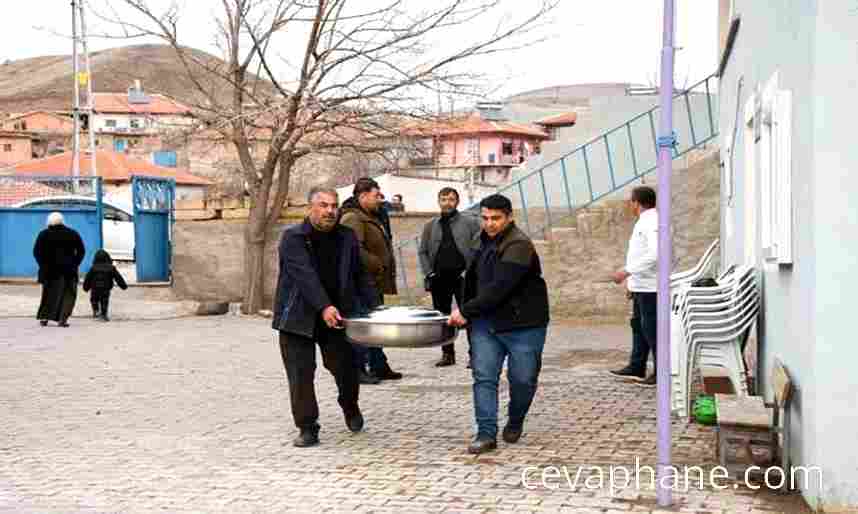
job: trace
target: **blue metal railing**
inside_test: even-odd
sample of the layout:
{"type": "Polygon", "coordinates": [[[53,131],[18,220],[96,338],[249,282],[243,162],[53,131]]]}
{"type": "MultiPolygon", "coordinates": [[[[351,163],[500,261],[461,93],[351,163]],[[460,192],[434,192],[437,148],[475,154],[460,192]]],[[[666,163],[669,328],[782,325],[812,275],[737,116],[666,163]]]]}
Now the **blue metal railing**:
{"type": "MultiPolygon", "coordinates": [[[[519,224],[531,237],[542,239],[563,218],[573,215],[577,210],[601,199],[631,184],[657,169],[657,150],[656,117],[661,107],[656,106],[601,134],[555,159],[531,171],[496,191],[509,197],[513,204],[519,224]]],[[[718,79],[713,75],[674,95],[673,116],[677,142],[673,154],[677,158],[715,138],[717,133],[713,107],[711,82],[718,79]]],[[[417,253],[420,242],[420,234],[398,242],[396,253],[400,294],[412,296],[423,289],[420,280],[424,275],[417,253]]],[[[465,210],[477,213],[478,202],[465,210]]]]}

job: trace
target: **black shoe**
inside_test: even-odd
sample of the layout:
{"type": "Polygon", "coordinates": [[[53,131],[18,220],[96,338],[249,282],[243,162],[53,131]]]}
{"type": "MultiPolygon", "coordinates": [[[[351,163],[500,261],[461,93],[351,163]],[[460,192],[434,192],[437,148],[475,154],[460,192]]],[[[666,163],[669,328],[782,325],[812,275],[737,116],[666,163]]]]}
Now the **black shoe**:
{"type": "Polygon", "coordinates": [[[366,372],[365,370],[359,369],[358,374],[359,383],[367,385],[375,385],[380,383],[380,379],[373,375],[366,372]]]}
{"type": "Polygon", "coordinates": [[[348,428],[351,432],[356,433],[362,431],[364,424],[364,419],[359,410],[355,415],[350,416],[346,415],[346,424],[348,428]]]}
{"type": "Polygon", "coordinates": [[[99,312],[97,311],[93,311],[93,319],[95,319],[99,318],[99,312]]]}
{"type": "Polygon", "coordinates": [[[445,367],[455,365],[455,354],[444,353],[440,360],[435,363],[435,367],[445,367]]]}
{"type": "Polygon", "coordinates": [[[318,429],[301,429],[300,433],[293,441],[293,446],[298,447],[309,447],[314,446],[319,444],[318,429]]]}
{"type": "Polygon", "coordinates": [[[472,369],[472,365],[470,359],[466,367],[468,369],[472,369]]]}
{"type": "Polygon", "coordinates": [[[375,377],[380,380],[398,380],[403,378],[403,374],[398,372],[393,371],[387,364],[382,369],[372,372],[375,377]]]}
{"type": "Polygon", "coordinates": [[[39,322],[40,326],[44,327],[48,325],[48,320],[40,320],[39,322]]]}
{"type": "Polygon", "coordinates": [[[518,428],[514,428],[508,425],[503,429],[502,436],[503,440],[508,443],[513,444],[519,441],[522,435],[523,431],[523,427],[518,428]]]}
{"type": "Polygon", "coordinates": [[[58,324],[59,327],[63,327],[65,328],[69,327],[69,325],[67,321],[65,320],[61,321],[58,324]]]}
{"type": "Polygon", "coordinates": [[[105,322],[109,322],[110,320],[109,316],[106,314],[105,314],[101,316],[101,319],[105,322]]]}
{"type": "Polygon", "coordinates": [[[655,372],[645,378],[636,382],[636,384],[641,386],[648,387],[652,387],[657,385],[657,378],[655,372]]]}
{"type": "Polygon", "coordinates": [[[487,438],[488,437],[477,436],[471,443],[468,448],[468,453],[477,455],[491,451],[497,449],[497,444],[496,440],[487,438]]]}
{"type": "Polygon", "coordinates": [[[613,375],[620,377],[637,377],[643,379],[646,375],[646,370],[637,370],[628,366],[621,369],[608,371],[613,375]]]}

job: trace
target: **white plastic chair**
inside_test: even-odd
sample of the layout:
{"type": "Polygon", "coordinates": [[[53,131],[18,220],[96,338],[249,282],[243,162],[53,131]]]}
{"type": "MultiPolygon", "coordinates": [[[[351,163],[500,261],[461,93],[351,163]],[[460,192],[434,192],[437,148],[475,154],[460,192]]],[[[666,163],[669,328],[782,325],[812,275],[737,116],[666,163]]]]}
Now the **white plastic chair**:
{"type": "Polygon", "coordinates": [[[685,283],[689,283],[703,276],[710,266],[716,250],[719,244],[719,239],[716,238],[707,249],[701,258],[694,267],[688,270],[672,274],[670,278],[670,287],[673,288],[685,283]]]}
{"type": "Polygon", "coordinates": [[[759,296],[754,269],[742,266],[722,274],[721,281],[717,287],[695,288],[685,288],[681,294],[677,295],[671,317],[672,349],[672,408],[679,416],[687,417],[690,409],[690,384],[694,369],[704,366],[721,367],[727,369],[737,394],[747,394],[747,378],[741,348],[741,340],[756,319],[759,308],[759,296]]]}

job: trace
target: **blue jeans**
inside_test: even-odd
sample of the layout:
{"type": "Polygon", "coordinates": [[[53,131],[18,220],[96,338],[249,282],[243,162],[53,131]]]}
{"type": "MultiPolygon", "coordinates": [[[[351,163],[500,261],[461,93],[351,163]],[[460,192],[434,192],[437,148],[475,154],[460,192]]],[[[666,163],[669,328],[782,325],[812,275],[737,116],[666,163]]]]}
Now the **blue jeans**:
{"type": "Polygon", "coordinates": [[[652,354],[654,366],[656,362],[657,311],[657,293],[650,292],[633,293],[633,315],[631,322],[633,337],[633,343],[629,366],[637,371],[645,372],[647,368],[647,361],[650,354],[652,354]]]}
{"type": "Polygon", "coordinates": [[[547,328],[523,329],[500,333],[491,333],[491,322],[483,319],[476,319],[472,321],[471,334],[471,359],[475,417],[478,428],[478,437],[496,439],[497,433],[498,403],[498,384],[504,361],[508,357],[507,367],[510,392],[510,400],[508,410],[508,425],[512,428],[521,429],[537,388],[547,328]]]}

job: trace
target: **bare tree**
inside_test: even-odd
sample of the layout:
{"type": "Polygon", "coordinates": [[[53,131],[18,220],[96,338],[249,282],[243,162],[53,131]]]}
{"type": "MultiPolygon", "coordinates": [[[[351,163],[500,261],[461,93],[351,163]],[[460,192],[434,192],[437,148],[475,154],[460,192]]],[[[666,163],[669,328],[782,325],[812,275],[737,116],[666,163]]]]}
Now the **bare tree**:
{"type": "Polygon", "coordinates": [[[483,77],[468,68],[472,59],[518,48],[535,42],[542,17],[556,5],[557,0],[512,1],[504,4],[502,0],[358,0],[219,0],[212,35],[223,55],[221,60],[185,46],[179,35],[181,13],[175,1],[164,11],[157,11],[145,0],[106,0],[97,17],[122,31],[113,37],[161,39],[171,46],[193,86],[191,105],[208,129],[218,131],[235,146],[250,196],[250,215],[245,231],[245,281],[243,310],[254,313],[263,307],[264,249],[269,228],[277,221],[289,193],[291,172],[297,161],[306,155],[323,152],[378,151],[372,141],[394,132],[394,125],[405,116],[427,116],[433,109],[424,107],[438,95],[479,95],[483,77]],[[498,22],[482,36],[456,29],[474,24],[495,14],[498,22]],[[262,154],[250,152],[251,141],[263,133],[268,147],[262,154]],[[504,5],[515,6],[515,16],[501,16],[504,5]],[[285,46],[292,50],[286,54],[274,50],[285,46]]]}

